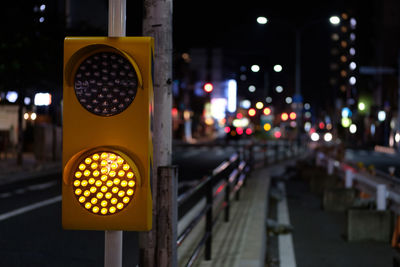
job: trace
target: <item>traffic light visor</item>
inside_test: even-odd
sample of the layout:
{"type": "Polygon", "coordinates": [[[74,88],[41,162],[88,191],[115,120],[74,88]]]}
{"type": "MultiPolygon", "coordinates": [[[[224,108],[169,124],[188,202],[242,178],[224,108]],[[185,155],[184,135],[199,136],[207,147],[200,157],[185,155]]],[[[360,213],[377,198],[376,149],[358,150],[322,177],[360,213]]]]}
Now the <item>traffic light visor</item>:
{"type": "Polygon", "coordinates": [[[115,115],[125,110],[131,104],[135,97],[138,89],[142,87],[142,78],[137,65],[133,59],[126,53],[121,50],[105,45],[90,45],[77,51],[70,59],[66,66],[66,80],[74,89],[77,98],[79,102],[85,109],[94,114],[102,116],[110,116],[115,115]]]}

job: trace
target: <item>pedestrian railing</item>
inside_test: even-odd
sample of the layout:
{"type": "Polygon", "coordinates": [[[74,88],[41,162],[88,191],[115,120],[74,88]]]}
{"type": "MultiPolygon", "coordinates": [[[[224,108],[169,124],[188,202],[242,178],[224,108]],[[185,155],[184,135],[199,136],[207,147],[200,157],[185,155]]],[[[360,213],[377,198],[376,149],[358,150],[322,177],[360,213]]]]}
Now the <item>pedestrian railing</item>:
{"type": "MultiPolygon", "coordinates": [[[[186,217],[178,234],[177,243],[177,248],[182,248],[184,244],[190,248],[185,250],[185,258],[180,260],[180,266],[192,266],[199,257],[203,248],[205,260],[211,260],[212,251],[213,228],[222,214],[224,222],[229,222],[230,218],[230,209],[232,202],[240,200],[240,193],[252,168],[262,167],[288,158],[299,154],[300,148],[295,146],[295,142],[289,142],[285,140],[280,140],[280,142],[262,142],[234,145],[237,152],[218,166],[207,176],[202,179],[183,193],[179,195],[177,200],[178,212],[181,218],[186,217]],[[198,230],[202,222],[204,229],[199,234],[198,230]],[[191,241],[186,241],[192,236],[191,241]],[[189,247],[185,241],[191,245],[189,247]]],[[[209,146],[207,147],[224,146],[228,144],[200,144],[190,145],[184,144],[180,146],[192,147],[209,146]]]]}
{"type": "Polygon", "coordinates": [[[221,214],[224,213],[224,221],[229,223],[231,199],[233,194],[235,200],[240,200],[240,191],[245,183],[250,167],[245,161],[240,159],[238,154],[234,154],[227,160],[223,162],[213,170],[211,174],[203,179],[196,185],[178,197],[178,209],[180,210],[187,203],[200,195],[206,196],[206,205],[195,215],[187,226],[178,237],[177,246],[180,247],[189,235],[205,216],[205,226],[204,233],[187,261],[186,266],[192,266],[195,261],[198,257],[203,247],[205,252],[205,259],[210,261],[212,248],[213,227],[221,214]],[[223,201],[218,207],[214,207],[216,200],[223,196],[223,201]],[[212,215],[216,209],[215,216],[212,215]]]}

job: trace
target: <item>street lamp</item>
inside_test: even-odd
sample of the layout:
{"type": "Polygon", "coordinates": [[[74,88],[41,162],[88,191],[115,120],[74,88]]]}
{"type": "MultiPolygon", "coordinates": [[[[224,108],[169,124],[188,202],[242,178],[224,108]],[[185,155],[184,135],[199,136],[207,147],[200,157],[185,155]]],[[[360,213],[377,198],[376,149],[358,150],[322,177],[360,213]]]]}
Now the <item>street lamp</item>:
{"type": "Polygon", "coordinates": [[[282,67],[281,65],[277,64],[276,65],[275,64],[273,68],[275,72],[281,72],[283,68],[282,67]]]}
{"type": "Polygon", "coordinates": [[[331,16],[329,19],[330,23],[334,25],[338,25],[340,22],[340,18],[337,16],[331,16]]]}
{"type": "Polygon", "coordinates": [[[262,25],[266,24],[268,21],[269,20],[265,17],[261,16],[257,18],[257,23],[261,24],[262,25]]]}

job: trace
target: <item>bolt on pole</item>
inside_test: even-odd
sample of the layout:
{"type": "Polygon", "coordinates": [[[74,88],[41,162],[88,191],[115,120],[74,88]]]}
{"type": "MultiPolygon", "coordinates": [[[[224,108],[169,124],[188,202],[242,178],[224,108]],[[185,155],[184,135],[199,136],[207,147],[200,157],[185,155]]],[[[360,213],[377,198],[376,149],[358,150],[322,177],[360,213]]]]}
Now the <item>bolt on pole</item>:
{"type": "MultiPolygon", "coordinates": [[[[108,34],[109,37],[122,37],[126,36],[126,0],[109,0],[108,34]]],[[[123,235],[123,231],[105,231],[105,244],[104,267],[122,267],[122,257],[123,235]]]]}

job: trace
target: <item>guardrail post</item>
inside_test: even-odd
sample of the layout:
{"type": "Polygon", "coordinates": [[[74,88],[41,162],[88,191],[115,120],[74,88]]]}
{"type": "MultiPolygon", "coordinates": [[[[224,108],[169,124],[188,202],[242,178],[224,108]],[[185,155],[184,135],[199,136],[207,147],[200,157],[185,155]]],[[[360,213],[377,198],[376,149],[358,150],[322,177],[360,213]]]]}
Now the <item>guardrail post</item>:
{"type": "Polygon", "coordinates": [[[164,267],[170,267],[177,266],[177,209],[177,193],[178,183],[177,166],[163,166],[158,168],[158,179],[157,180],[158,184],[157,189],[158,193],[157,202],[157,232],[160,233],[157,237],[157,253],[156,257],[157,261],[157,266],[164,267]]]}
{"type": "Polygon", "coordinates": [[[377,210],[386,210],[386,185],[382,184],[378,184],[376,188],[376,202],[377,210]]]}
{"type": "Polygon", "coordinates": [[[231,188],[229,178],[229,176],[228,176],[224,179],[226,180],[225,195],[225,205],[224,220],[225,222],[229,222],[230,212],[230,196],[231,188]]]}
{"type": "Polygon", "coordinates": [[[213,212],[213,185],[212,180],[210,180],[207,186],[206,205],[209,207],[206,216],[206,223],[205,227],[206,235],[208,235],[208,237],[205,246],[205,260],[211,260],[212,252],[212,238],[213,212]]]}
{"type": "Polygon", "coordinates": [[[328,175],[333,175],[334,171],[334,160],[332,159],[328,159],[328,163],[327,168],[328,175]]]}
{"type": "Polygon", "coordinates": [[[268,154],[267,156],[268,152],[268,143],[266,142],[267,143],[263,144],[264,149],[263,150],[264,154],[263,152],[264,158],[264,166],[268,165],[268,154]]]}
{"type": "Polygon", "coordinates": [[[347,169],[345,172],[345,188],[352,188],[353,186],[354,172],[353,174],[352,170],[347,169]]]}

